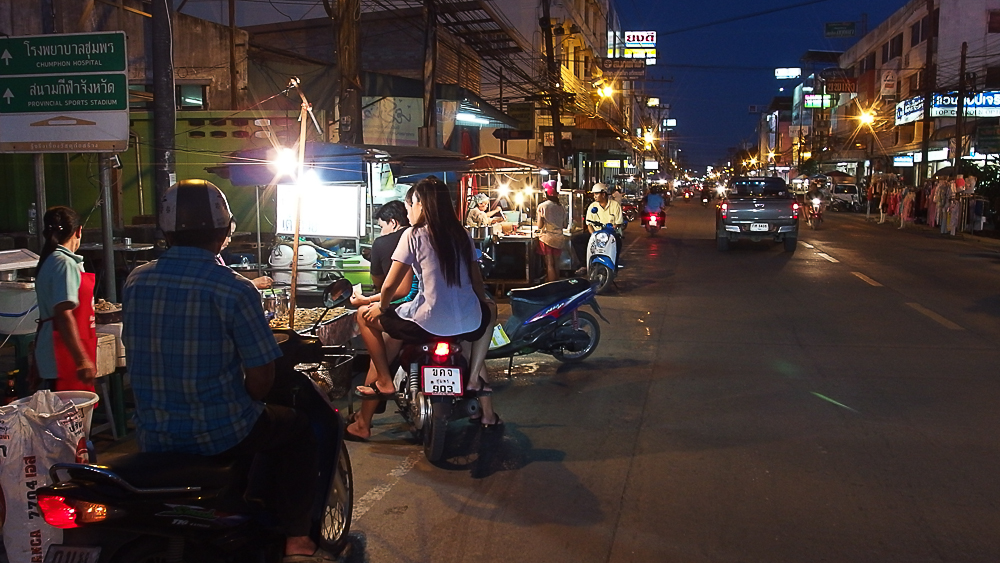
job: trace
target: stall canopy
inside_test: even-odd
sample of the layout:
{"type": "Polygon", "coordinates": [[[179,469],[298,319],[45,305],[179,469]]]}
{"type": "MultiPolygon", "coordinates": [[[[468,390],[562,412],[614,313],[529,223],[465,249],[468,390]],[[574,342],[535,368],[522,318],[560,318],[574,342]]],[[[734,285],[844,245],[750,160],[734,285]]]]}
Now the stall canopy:
{"type": "MultiPolygon", "coordinates": [[[[358,146],[330,143],[308,143],[305,152],[305,165],[316,171],[320,181],[325,183],[344,182],[363,182],[365,173],[365,164],[369,162],[385,162],[389,164],[395,176],[400,177],[447,171],[464,171],[469,169],[470,163],[466,156],[455,152],[439,149],[416,147],[362,145],[358,146]]],[[[269,163],[275,156],[274,148],[264,147],[236,152],[228,156],[229,162],[207,169],[212,173],[230,180],[235,186],[270,185],[275,183],[275,174],[269,163]]]]}
{"type": "Polygon", "coordinates": [[[566,171],[555,170],[543,164],[533,161],[519,158],[508,155],[489,154],[485,154],[474,157],[470,159],[471,167],[470,172],[475,173],[493,172],[516,173],[535,173],[545,170],[566,174],[566,171]]]}

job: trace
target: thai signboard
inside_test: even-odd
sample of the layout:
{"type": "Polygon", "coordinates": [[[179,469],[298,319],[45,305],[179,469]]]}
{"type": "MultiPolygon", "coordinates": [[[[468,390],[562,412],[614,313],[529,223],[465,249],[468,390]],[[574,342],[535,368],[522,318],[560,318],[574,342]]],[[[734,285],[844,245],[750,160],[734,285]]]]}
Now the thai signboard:
{"type": "Polygon", "coordinates": [[[601,68],[604,73],[612,75],[617,80],[645,80],[646,76],[646,69],[647,61],[642,59],[603,59],[601,62],[601,68]]]}
{"type": "Polygon", "coordinates": [[[129,128],[127,66],[124,31],[74,34],[57,34],[0,38],[0,152],[60,153],[65,152],[117,152],[127,149],[129,128]]]}
{"type": "MultiPolygon", "coordinates": [[[[988,91],[966,96],[964,104],[964,112],[967,117],[1000,117],[1000,91],[988,91]]],[[[899,125],[917,121],[923,118],[923,97],[914,97],[897,103],[895,124],[899,125]]],[[[958,97],[956,91],[944,94],[933,94],[930,112],[931,117],[957,117],[957,105],[958,97]]]]}
{"type": "Polygon", "coordinates": [[[825,80],[824,85],[826,93],[830,94],[837,93],[852,93],[857,92],[857,79],[849,77],[838,77],[836,78],[830,78],[825,80]]]}
{"type": "Polygon", "coordinates": [[[655,64],[656,56],[656,31],[626,31],[624,34],[624,51],[623,56],[628,59],[644,59],[650,64],[655,64]]]}
{"type": "Polygon", "coordinates": [[[827,38],[846,38],[855,37],[856,33],[856,22],[827,22],[824,27],[824,36],[827,38]]]}

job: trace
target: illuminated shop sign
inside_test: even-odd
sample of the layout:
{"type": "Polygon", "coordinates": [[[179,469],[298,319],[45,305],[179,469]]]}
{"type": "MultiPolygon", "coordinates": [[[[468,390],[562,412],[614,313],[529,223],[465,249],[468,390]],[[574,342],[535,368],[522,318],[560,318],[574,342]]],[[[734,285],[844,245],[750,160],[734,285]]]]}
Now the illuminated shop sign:
{"type": "Polygon", "coordinates": [[[625,48],[655,48],[656,44],[656,31],[625,31],[624,35],[625,48]]]}
{"type": "Polygon", "coordinates": [[[802,73],[801,68],[775,68],[775,79],[790,79],[799,78],[802,73]]]}
{"type": "MultiPolygon", "coordinates": [[[[969,117],[1000,117],[1000,91],[987,91],[965,97],[965,115],[969,117]]],[[[900,125],[917,121],[923,118],[923,97],[916,97],[899,102],[896,106],[896,115],[895,124],[900,125]]],[[[934,94],[930,111],[931,117],[957,117],[957,105],[958,97],[956,91],[945,94],[934,94]]]]}
{"type": "Polygon", "coordinates": [[[804,97],[804,108],[827,108],[832,107],[832,95],[806,94],[804,97]]]}
{"type": "Polygon", "coordinates": [[[914,167],[914,155],[898,155],[893,157],[893,163],[895,167],[914,167]]]}
{"type": "Polygon", "coordinates": [[[607,160],[605,161],[604,162],[604,167],[609,168],[621,168],[622,164],[621,160],[607,160]]]}

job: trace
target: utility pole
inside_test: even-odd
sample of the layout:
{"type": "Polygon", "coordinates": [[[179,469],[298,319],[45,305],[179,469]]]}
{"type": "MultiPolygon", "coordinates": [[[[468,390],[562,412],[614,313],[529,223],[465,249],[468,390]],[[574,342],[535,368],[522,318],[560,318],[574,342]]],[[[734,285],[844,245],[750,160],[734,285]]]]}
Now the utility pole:
{"type": "Polygon", "coordinates": [[[916,183],[921,184],[929,178],[929,164],[928,160],[931,120],[931,107],[933,100],[933,92],[936,84],[935,69],[933,62],[933,49],[932,40],[936,35],[933,17],[934,0],[927,0],[928,36],[925,40],[925,54],[923,115],[921,137],[921,162],[920,173],[916,183]]]}
{"type": "Polygon", "coordinates": [[[229,6],[228,17],[230,38],[229,53],[230,88],[231,92],[231,110],[235,110],[239,109],[238,105],[238,88],[237,90],[238,79],[236,45],[236,36],[237,30],[235,18],[236,18],[236,0],[229,0],[229,6]]]}
{"type": "MultiPolygon", "coordinates": [[[[153,140],[154,146],[154,179],[157,225],[159,225],[159,203],[169,187],[176,182],[175,159],[176,96],[174,80],[172,40],[172,0],[152,0],[152,59],[154,106],[153,140]]],[[[162,233],[158,232],[158,239],[162,238],[162,233]]]]}
{"type": "Polygon", "coordinates": [[[549,91],[548,98],[552,122],[555,162],[551,163],[560,168],[562,167],[561,145],[562,137],[561,110],[561,87],[560,80],[561,74],[555,60],[551,15],[551,0],[542,0],[543,16],[541,22],[541,26],[545,43],[546,57],[546,62],[548,73],[547,87],[549,91]]]}
{"type": "Polygon", "coordinates": [[[340,0],[338,4],[339,11],[337,20],[338,32],[338,41],[337,56],[340,73],[339,108],[339,142],[347,144],[363,144],[363,128],[361,102],[362,88],[360,82],[360,43],[359,38],[360,14],[360,0],[340,0]]]}
{"type": "Polygon", "coordinates": [[[425,24],[424,47],[423,88],[423,125],[420,129],[420,146],[436,148],[437,142],[437,110],[436,87],[437,37],[437,10],[435,0],[425,0],[423,9],[425,24]]]}
{"type": "Polygon", "coordinates": [[[962,173],[961,166],[961,160],[964,153],[965,98],[966,96],[966,72],[968,43],[963,41],[961,49],[959,77],[959,83],[957,97],[956,128],[955,132],[956,138],[956,148],[953,161],[953,165],[956,176],[962,173]]]}

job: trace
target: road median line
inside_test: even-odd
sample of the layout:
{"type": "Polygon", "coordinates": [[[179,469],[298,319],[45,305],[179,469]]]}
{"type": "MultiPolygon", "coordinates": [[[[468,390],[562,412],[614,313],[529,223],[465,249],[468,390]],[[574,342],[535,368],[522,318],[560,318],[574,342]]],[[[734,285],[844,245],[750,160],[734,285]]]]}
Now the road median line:
{"type": "Polygon", "coordinates": [[[865,275],[860,272],[850,272],[855,276],[864,281],[870,285],[874,287],[883,287],[883,284],[880,283],[865,275]]]}
{"type": "Polygon", "coordinates": [[[964,330],[963,327],[930,310],[917,303],[908,302],[906,305],[937,322],[950,330],[964,330]]]}

